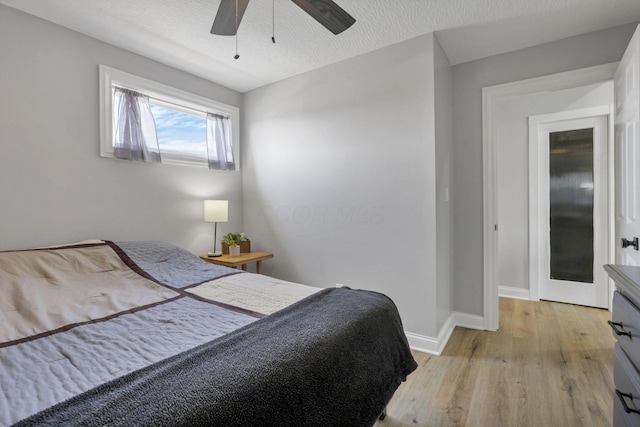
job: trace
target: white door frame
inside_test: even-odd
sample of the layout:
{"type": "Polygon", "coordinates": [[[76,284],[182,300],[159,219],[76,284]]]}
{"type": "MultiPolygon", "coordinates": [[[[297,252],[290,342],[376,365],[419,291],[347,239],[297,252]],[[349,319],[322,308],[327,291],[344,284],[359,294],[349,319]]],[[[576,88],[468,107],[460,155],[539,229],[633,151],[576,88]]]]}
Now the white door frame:
{"type": "MultiPolygon", "coordinates": [[[[529,236],[529,298],[533,301],[539,301],[539,286],[543,269],[541,251],[544,242],[539,230],[541,194],[542,190],[539,183],[540,152],[539,141],[539,126],[549,123],[606,116],[607,120],[607,144],[606,177],[608,185],[606,190],[607,210],[602,213],[606,218],[606,247],[604,255],[608,261],[612,261],[612,228],[615,224],[611,210],[613,206],[611,191],[612,187],[609,181],[613,175],[611,170],[613,145],[611,141],[614,117],[614,104],[602,106],[541,115],[529,116],[529,236]]],[[[598,207],[594,208],[594,220],[597,220],[598,207]]],[[[594,145],[594,154],[597,149],[594,145]]],[[[597,167],[594,162],[594,171],[597,167]]]]}
{"type": "MultiPolygon", "coordinates": [[[[602,82],[612,81],[617,67],[618,63],[611,63],[602,65],[500,85],[483,88],[483,206],[483,262],[484,270],[483,275],[484,297],[484,329],[492,331],[498,330],[499,316],[498,309],[497,256],[497,237],[496,233],[498,229],[497,215],[497,108],[500,101],[508,98],[541,92],[574,88],[591,84],[602,82]]],[[[610,190],[614,180],[610,179],[610,190]]],[[[613,191],[609,191],[610,197],[613,191]]]]}

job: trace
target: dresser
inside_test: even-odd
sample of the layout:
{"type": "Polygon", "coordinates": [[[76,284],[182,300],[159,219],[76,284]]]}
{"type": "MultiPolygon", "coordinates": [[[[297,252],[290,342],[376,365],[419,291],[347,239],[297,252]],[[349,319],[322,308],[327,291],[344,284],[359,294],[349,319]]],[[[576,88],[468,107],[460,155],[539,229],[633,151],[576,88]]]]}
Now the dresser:
{"type": "Polygon", "coordinates": [[[616,339],[614,350],[614,380],[615,392],[613,405],[614,409],[614,427],[629,427],[640,426],[640,271],[640,267],[616,265],[606,265],[605,269],[616,284],[617,289],[614,293],[612,309],[612,319],[609,323],[616,339]]]}

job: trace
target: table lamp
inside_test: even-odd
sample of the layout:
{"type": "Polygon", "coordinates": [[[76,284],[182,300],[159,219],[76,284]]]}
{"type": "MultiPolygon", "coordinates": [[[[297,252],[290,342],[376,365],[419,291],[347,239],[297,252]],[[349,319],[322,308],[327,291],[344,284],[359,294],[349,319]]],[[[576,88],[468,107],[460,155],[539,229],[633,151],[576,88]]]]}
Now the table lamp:
{"type": "Polygon", "coordinates": [[[210,257],[217,257],[223,254],[216,250],[217,238],[217,222],[228,222],[228,200],[204,200],[204,221],[209,222],[215,222],[214,233],[214,251],[207,254],[210,257]]]}

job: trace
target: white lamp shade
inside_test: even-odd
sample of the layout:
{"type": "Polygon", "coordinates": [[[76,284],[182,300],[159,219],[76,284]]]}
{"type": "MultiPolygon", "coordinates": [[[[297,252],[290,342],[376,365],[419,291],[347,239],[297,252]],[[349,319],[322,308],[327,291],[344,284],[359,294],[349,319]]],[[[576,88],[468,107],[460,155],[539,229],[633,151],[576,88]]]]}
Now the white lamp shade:
{"type": "Polygon", "coordinates": [[[228,222],[228,200],[204,200],[204,221],[209,222],[228,222]]]}

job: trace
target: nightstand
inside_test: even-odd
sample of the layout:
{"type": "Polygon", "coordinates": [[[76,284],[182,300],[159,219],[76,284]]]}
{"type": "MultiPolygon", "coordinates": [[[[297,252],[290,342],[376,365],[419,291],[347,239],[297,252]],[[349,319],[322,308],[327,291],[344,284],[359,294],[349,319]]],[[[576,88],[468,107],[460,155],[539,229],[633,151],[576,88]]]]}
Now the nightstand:
{"type": "Polygon", "coordinates": [[[238,256],[233,257],[227,254],[216,257],[210,257],[206,255],[201,255],[200,258],[207,262],[228,267],[236,268],[237,266],[241,266],[242,270],[246,271],[248,263],[256,262],[257,274],[262,274],[262,261],[268,259],[273,258],[274,254],[265,252],[250,252],[248,253],[242,253],[238,256]]]}

